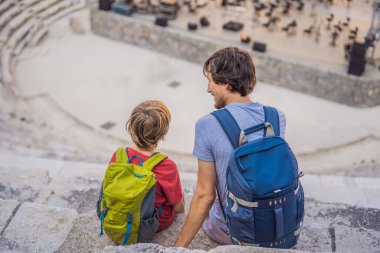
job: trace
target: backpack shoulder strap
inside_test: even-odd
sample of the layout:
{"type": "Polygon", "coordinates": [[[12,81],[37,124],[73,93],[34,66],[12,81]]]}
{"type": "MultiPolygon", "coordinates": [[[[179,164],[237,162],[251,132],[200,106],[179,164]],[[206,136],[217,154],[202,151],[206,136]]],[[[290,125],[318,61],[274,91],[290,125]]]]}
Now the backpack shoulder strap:
{"type": "Polygon", "coordinates": [[[126,148],[122,147],[119,147],[116,151],[116,163],[126,163],[127,161],[127,153],[126,148]]]}
{"type": "MultiPolygon", "coordinates": [[[[275,134],[275,136],[280,136],[280,129],[279,116],[278,112],[275,108],[267,106],[264,106],[265,122],[267,122],[271,124],[275,134]]],[[[264,128],[264,136],[266,136],[266,128],[264,128]]]]}
{"type": "Polygon", "coordinates": [[[167,158],[167,156],[163,154],[159,153],[156,153],[150,157],[143,163],[143,167],[148,170],[151,171],[153,170],[153,168],[165,159],[167,158]]]}
{"type": "Polygon", "coordinates": [[[239,138],[241,130],[237,123],[231,114],[228,110],[224,108],[225,109],[218,110],[211,113],[213,115],[214,115],[222,127],[234,149],[235,149],[240,146],[239,145],[239,138]]]}

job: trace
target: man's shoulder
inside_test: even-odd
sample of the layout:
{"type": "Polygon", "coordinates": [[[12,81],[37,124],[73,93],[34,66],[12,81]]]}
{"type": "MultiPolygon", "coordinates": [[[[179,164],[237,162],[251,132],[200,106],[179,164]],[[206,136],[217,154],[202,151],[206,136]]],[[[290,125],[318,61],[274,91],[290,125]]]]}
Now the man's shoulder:
{"type": "Polygon", "coordinates": [[[196,123],[196,127],[198,127],[203,128],[212,126],[218,123],[216,118],[210,113],[208,114],[207,114],[198,119],[196,123]]]}

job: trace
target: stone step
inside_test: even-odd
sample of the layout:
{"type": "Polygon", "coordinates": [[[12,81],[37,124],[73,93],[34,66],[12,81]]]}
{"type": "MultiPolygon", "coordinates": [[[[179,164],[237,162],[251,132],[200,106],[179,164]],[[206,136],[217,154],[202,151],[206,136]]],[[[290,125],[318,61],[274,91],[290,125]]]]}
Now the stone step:
{"type": "MultiPolygon", "coordinates": [[[[12,186],[16,189],[21,189],[26,185],[36,189],[37,192],[48,189],[55,192],[55,196],[59,193],[67,193],[69,188],[77,192],[89,190],[98,186],[102,180],[107,164],[98,164],[48,159],[35,157],[28,157],[12,155],[0,155],[0,165],[2,177],[0,183],[11,182],[15,182],[12,186]],[[16,171],[20,171],[20,173],[13,173],[16,171]]],[[[347,204],[362,207],[380,208],[380,178],[350,177],[336,176],[314,175],[308,174],[300,178],[305,190],[306,197],[322,202],[347,204]]],[[[182,172],[180,167],[185,167],[189,164],[182,165],[180,161],[176,161],[178,165],[181,179],[184,190],[191,194],[193,190],[197,176],[195,172],[197,168],[193,168],[193,172],[182,172]]]]}
{"type": "MultiPolygon", "coordinates": [[[[94,210],[106,164],[99,164],[68,161],[13,155],[0,155],[0,198],[17,200],[21,203],[31,201],[38,205],[44,204],[65,209],[69,208],[74,209],[79,213],[69,234],[60,248],[60,252],[85,251],[100,252],[104,247],[114,245],[106,237],[98,238],[99,221],[94,210]]],[[[378,238],[380,238],[380,210],[377,196],[379,196],[380,187],[379,178],[355,178],[312,175],[306,175],[301,180],[304,186],[306,197],[306,209],[304,224],[300,239],[296,249],[308,251],[374,252],[378,245],[378,238]]],[[[174,245],[175,240],[185,219],[185,215],[178,215],[176,221],[169,229],[158,234],[153,242],[166,247],[174,245]]],[[[180,172],[181,179],[186,196],[186,206],[188,211],[196,179],[196,174],[189,172],[180,172]]],[[[191,245],[189,249],[210,250],[219,245],[207,237],[201,230],[191,245]]],[[[20,239],[7,236],[8,239],[20,239]]],[[[9,216],[9,212],[4,219],[9,216]]],[[[0,224],[5,224],[2,220],[0,224]]]]}

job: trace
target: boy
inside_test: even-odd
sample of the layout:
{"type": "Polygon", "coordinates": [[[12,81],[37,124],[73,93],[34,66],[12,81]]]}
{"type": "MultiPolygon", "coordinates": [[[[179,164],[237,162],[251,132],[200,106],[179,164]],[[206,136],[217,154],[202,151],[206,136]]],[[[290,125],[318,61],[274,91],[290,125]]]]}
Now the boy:
{"type": "MultiPolygon", "coordinates": [[[[128,121],[127,120],[126,128],[132,139],[134,146],[127,148],[128,157],[137,156],[144,162],[157,151],[158,142],[164,139],[169,129],[169,125],[171,118],[169,110],[165,104],[160,101],[153,100],[149,100],[141,103],[134,108],[128,121]]],[[[156,189],[156,195],[155,204],[156,208],[163,207],[159,220],[160,224],[157,233],[169,227],[175,219],[176,213],[185,213],[184,199],[181,184],[177,167],[173,160],[168,157],[159,164],[153,170],[157,180],[156,189]]],[[[133,158],[130,163],[138,164],[139,160],[133,158]]],[[[110,162],[115,162],[116,158],[116,153],[114,153],[110,162]]]]}

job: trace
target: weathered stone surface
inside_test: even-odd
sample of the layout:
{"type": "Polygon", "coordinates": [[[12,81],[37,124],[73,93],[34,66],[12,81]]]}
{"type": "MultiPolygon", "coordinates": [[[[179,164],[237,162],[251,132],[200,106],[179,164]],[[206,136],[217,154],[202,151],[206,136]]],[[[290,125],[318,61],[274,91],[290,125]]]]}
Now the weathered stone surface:
{"type": "Polygon", "coordinates": [[[304,252],[306,251],[294,250],[274,249],[262,248],[258,247],[246,246],[241,246],[229,245],[227,246],[220,246],[216,248],[209,251],[209,253],[227,253],[231,252],[242,253],[291,253],[304,252]]]}
{"type": "Polygon", "coordinates": [[[380,210],[371,208],[363,208],[340,204],[335,204],[323,203],[306,198],[305,207],[305,215],[304,224],[299,241],[295,249],[311,251],[324,252],[328,251],[333,252],[376,252],[380,244],[380,210]]]}
{"type": "Polygon", "coordinates": [[[363,228],[353,228],[345,226],[332,225],[330,229],[331,233],[335,236],[335,244],[333,250],[336,249],[337,252],[358,252],[358,248],[362,252],[380,252],[380,238],[378,234],[375,234],[370,230],[363,228]],[[353,234],[356,237],[352,237],[353,234]]]}
{"type": "MultiPolygon", "coordinates": [[[[108,239],[106,235],[99,237],[99,229],[100,223],[95,211],[91,211],[87,213],[79,215],[75,222],[75,223],[67,238],[59,250],[60,253],[67,253],[75,251],[73,250],[84,251],[98,252],[108,245],[114,245],[114,243],[108,239]]],[[[173,246],[185,220],[185,214],[180,214],[169,228],[157,234],[156,235],[152,243],[155,243],[165,247],[169,247],[173,246]]],[[[211,240],[201,229],[189,247],[189,249],[208,250],[219,245],[211,240]]]]}
{"type": "MultiPolygon", "coordinates": [[[[275,85],[287,88],[348,105],[359,107],[371,107],[380,104],[380,90],[379,86],[380,78],[355,77],[346,74],[345,70],[333,70],[329,69],[324,66],[305,62],[301,62],[295,59],[282,58],[269,52],[264,54],[255,52],[252,54],[256,67],[258,80],[275,85]]],[[[114,13],[101,11],[94,8],[91,11],[91,24],[93,32],[99,35],[120,41],[139,46],[174,57],[200,64],[204,62],[206,56],[210,55],[217,50],[227,46],[232,46],[228,43],[211,39],[206,37],[169,27],[164,28],[158,27],[151,23],[120,15],[115,15],[114,13]]],[[[235,45],[245,48],[240,43],[235,45]]]]}
{"type": "Polygon", "coordinates": [[[36,200],[39,194],[39,191],[34,188],[30,186],[24,186],[18,187],[14,185],[13,186],[9,185],[11,184],[5,185],[0,182],[0,198],[5,199],[13,199],[20,202],[26,202],[24,201],[32,202],[36,200]]]}
{"type": "MultiPolygon", "coordinates": [[[[167,229],[157,234],[152,242],[152,243],[156,243],[163,246],[169,247],[173,246],[181,230],[187,216],[183,214],[179,214],[176,218],[175,222],[167,229]]],[[[220,245],[212,240],[204,233],[203,229],[200,230],[195,237],[191,243],[188,248],[191,249],[195,249],[208,250],[216,247],[220,245]]]]}
{"type": "Polygon", "coordinates": [[[241,253],[291,253],[304,252],[306,251],[293,250],[271,249],[255,247],[245,246],[236,246],[234,245],[220,246],[216,248],[209,251],[180,248],[168,247],[163,247],[157,244],[148,243],[144,244],[138,244],[125,247],[119,246],[107,247],[103,249],[102,253],[123,253],[142,252],[157,253],[155,252],[164,253],[203,253],[207,252],[212,253],[228,253],[232,252],[241,253]]]}
{"type": "MultiPolygon", "coordinates": [[[[90,211],[93,210],[97,200],[99,199],[99,195],[100,187],[96,188],[84,190],[72,190],[65,192],[59,196],[62,200],[63,199],[67,201],[67,206],[78,211],[78,213],[85,213],[90,211]]],[[[99,182],[99,185],[101,185],[101,182],[99,182]]]]}
{"type": "Polygon", "coordinates": [[[147,243],[140,243],[142,244],[137,244],[125,247],[121,246],[116,246],[110,247],[110,246],[103,249],[102,253],[133,253],[137,252],[156,253],[205,253],[208,251],[200,250],[192,250],[183,248],[165,247],[161,246],[157,244],[147,243]]]}
{"type": "Polygon", "coordinates": [[[76,211],[71,209],[61,208],[43,205],[28,202],[24,202],[20,207],[16,214],[6,229],[3,235],[5,240],[12,241],[19,245],[21,245],[26,248],[28,252],[53,252],[57,250],[64,241],[72,227],[74,221],[77,215],[76,211]]]}
{"type": "Polygon", "coordinates": [[[75,221],[71,231],[65,241],[57,252],[61,253],[84,252],[100,252],[104,247],[115,244],[111,241],[110,241],[106,235],[99,237],[99,233],[100,223],[95,210],[79,215],[75,221]]]}
{"type": "Polygon", "coordinates": [[[19,247],[21,246],[16,243],[16,242],[8,240],[2,237],[0,237],[0,252],[4,253],[7,252],[18,253],[22,253],[27,252],[27,249],[19,247]]]}
{"type": "Polygon", "coordinates": [[[14,214],[15,211],[18,205],[18,202],[14,200],[4,200],[0,199],[0,237],[3,232],[4,232],[5,228],[8,224],[8,223],[14,214]]]}

